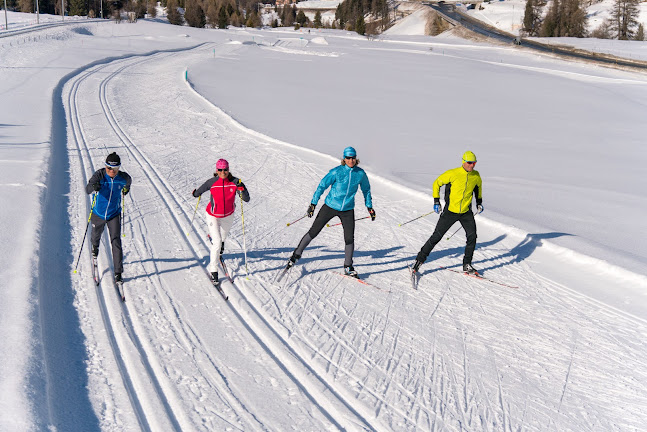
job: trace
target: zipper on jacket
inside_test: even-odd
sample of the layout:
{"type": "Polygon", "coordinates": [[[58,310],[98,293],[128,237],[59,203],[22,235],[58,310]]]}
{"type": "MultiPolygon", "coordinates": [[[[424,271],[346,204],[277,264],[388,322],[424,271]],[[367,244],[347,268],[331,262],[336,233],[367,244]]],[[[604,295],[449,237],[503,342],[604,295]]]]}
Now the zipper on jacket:
{"type": "Polygon", "coordinates": [[[349,174],[348,185],[346,194],[342,203],[342,207],[341,207],[340,211],[344,211],[345,203],[347,197],[350,189],[352,174],[352,168],[350,168],[349,174]]]}
{"type": "Polygon", "coordinates": [[[465,193],[467,189],[469,180],[469,172],[466,172],[466,182],[462,198],[460,204],[458,214],[462,213],[462,205],[465,198],[465,193]]]}
{"type": "Polygon", "coordinates": [[[108,211],[111,201],[114,183],[114,179],[108,176],[111,180],[110,193],[108,200],[107,207],[106,205],[106,210],[103,218],[107,220],[107,215],[108,211]]]}

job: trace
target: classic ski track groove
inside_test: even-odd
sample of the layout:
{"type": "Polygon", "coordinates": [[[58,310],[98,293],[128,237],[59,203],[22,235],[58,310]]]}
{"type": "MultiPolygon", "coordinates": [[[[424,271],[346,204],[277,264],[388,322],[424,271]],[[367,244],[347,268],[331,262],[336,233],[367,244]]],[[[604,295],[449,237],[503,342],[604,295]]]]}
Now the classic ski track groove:
{"type": "MultiPolygon", "coordinates": [[[[103,290],[91,280],[97,300],[108,340],[125,389],[136,417],[142,430],[151,430],[145,410],[140,400],[141,397],[137,391],[132,375],[122,357],[122,350],[119,345],[107,305],[103,290]]],[[[95,171],[90,162],[92,161],[77,107],[78,103],[77,97],[79,86],[90,76],[108,67],[108,63],[85,71],[74,77],[68,96],[69,119],[79,157],[84,185],[88,180],[87,173],[95,171]],[[88,162],[86,165],[85,158],[88,162]]],[[[89,201],[85,199],[88,214],[90,210],[89,201]]],[[[99,281],[101,281],[101,274],[99,273],[99,281]]]]}
{"type": "MultiPolygon", "coordinates": [[[[305,392],[325,415],[341,428],[346,428],[350,426],[342,415],[332,413],[329,401],[323,402],[319,400],[324,395],[310,384],[300,379],[298,375],[308,376],[310,374],[297,372],[294,368],[305,368],[336,396],[340,402],[353,412],[358,421],[365,423],[369,428],[375,430],[376,426],[371,426],[371,421],[357,411],[353,404],[346,400],[325,377],[319,374],[296,352],[288,341],[282,337],[267,318],[261,314],[243,294],[240,290],[241,297],[245,299],[262,323],[280,342],[288,351],[287,356],[278,357],[276,353],[269,348],[277,344],[267,341],[268,334],[260,328],[254,328],[246,321],[238,310],[231,305],[231,308],[240,321],[261,344],[269,356],[279,364],[305,392]],[[290,357],[296,358],[297,364],[289,364],[290,357]]],[[[167,186],[162,176],[148,159],[128,137],[118,124],[110,107],[105,100],[105,89],[107,81],[129,65],[127,65],[103,81],[103,88],[102,93],[104,101],[102,104],[105,108],[105,114],[116,134],[123,143],[128,152],[142,167],[150,168],[144,171],[153,187],[159,192],[158,196],[163,200],[171,215],[179,233],[183,233],[183,227],[176,214],[173,210],[178,208],[182,213],[186,223],[190,218],[190,212],[183,208],[179,198],[172,189],[167,186]],[[154,173],[154,178],[149,173],[154,173]]],[[[187,245],[193,250],[196,260],[200,260],[199,253],[191,242],[187,241],[187,245]]],[[[202,245],[206,247],[206,240],[201,238],[202,245]]],[[[208,274],[205,268],[204,272],[208,283],[208,274]]],[[[233,287],[228,281],[224,281],[223,285],[228,284],[233,287]]],[[[214,294],[220,298],[220,294],[214,294]]],[[[330,394],[325,397],[329,398],[330,394]]]]}
{"type": "MultiPolygon", "coordinates": [[[[200,348],[199,350],[218,373],[214,375],[210,372],[203,371],[218,393],[227,400],[232,407],[237,407],[237,414],[242,415],[249,426],[264,428],[263,424],[259,422],[235,396],[236,391],[228,386],[221,373],[222,367],[216,360],[214,356],[203,349],[204,345],[194,328],[188,324],[189,333],[185,329],[178,331],[175,322],[171,321],[176,335],[193,334],[198,343],[193,345],[193,348],[200,348]]],[[[109,81],[127,68],[141,63],[150,59],[144,59],[131,64],[127,64],[103,79],[100,85],[101,104],[106,118],[116,135],[121,141],[128,152],[143,168],[144,164],[141,160],[144,155],[138,155],[138,150],[119,126],[107,101],[106,90],[109,81]]],[[[156,174],[157,180],[147,174],[149,182],[158,192],[158,196],[163,197],[162,192],[157,184],[158,182],[165,186],[159,174],[155,171],[153,166],[146,162],[147,166],[156,174]]],[[[173,209],[168,200],[164,201],[180,233],[183,233],[181,225],[173,213],[173,209]]],[[[157,383],[158,394],[163,397],[163,390],[157,379],[153,369],[149,367],[153,381],[157,383]]],[[[162,291],[160,285],[156,280],[151,278],[157,291],[162,291]]],[[[145,362],[149,365],[148,356],[142,348],[142,356],[145,362]]],[[[173,297],[168,291],[163,292],[174,305],[173,297]]],[[[172,306],[173,312],[172,316],[179,315],[179,311],[172,306]]],[[[165,401],[164,405],[171,411],[172,407],[165,401]]],[[[183,323],[190,323],[188,319],[182,319],[183,323]]],[[[209,282],[208,276],[205,269],[206,281],[209,282]]],[[[166,306],[168,302],[159,302],[166,306]]],[[[156,369],[162,371],[161,366],[156,369]]],[[[175,405],[181,406],[180,402],[175,405]]],[[[129,319],[131,326],[133,322],[129,319]]],[[[165,190],[170,193],[170,189],[165,190]]]]}

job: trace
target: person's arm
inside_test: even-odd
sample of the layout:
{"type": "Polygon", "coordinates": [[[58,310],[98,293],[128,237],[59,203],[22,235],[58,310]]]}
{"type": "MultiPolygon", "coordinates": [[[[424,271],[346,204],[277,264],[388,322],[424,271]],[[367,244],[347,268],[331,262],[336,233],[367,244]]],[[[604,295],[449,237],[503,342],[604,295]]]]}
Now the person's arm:
{"type": "Polygon", "coordinates": [[[101,184],[105,174],[104,170],[99,169],[101,170],[97,170],[89,180],[86,186],[86,194],[90,194],[94,192],[98,192],[101,186],[101,184]]]}
{"type": "Polygon", "coordinates": [[[336,177],[335,173],[335,169],[332,169],[320,182],[312,198],[311,203],[316,206],[323,192],[335,182],[336,177]]]}
{"type": "Polygon", "coordinates": [[[361,178],[360,187],[361,189],[365,199],[365,204],[367,208],[372,209],[373,205],[372,204],[372,198],[370,184],[368,177],[364,171],[364,174],[362,180],[361,178]]]}
{"type": "Polygon", "coordinates": [[[213,184],[217,179],[215,177],[211,177],[213,178],[208,179],[205,183],[198,188],[193,190],[193,196],[197,198],[205,192],[210,189],[213,184]]]}
{"type": "Polygon", "coordinates": [[[244,183],[238,178],[234,177],[232,181],[236,184],[238,193],[241,197],[244,202],[249,202],[250,200],[250,196],[248,191],[244,183]]]}

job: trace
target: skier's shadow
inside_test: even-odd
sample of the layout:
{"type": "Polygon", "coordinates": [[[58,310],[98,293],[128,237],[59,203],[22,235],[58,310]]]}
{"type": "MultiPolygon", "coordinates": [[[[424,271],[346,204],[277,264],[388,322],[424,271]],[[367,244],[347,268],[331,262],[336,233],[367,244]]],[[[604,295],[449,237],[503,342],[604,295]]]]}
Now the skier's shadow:
{"type": "Polygon", "coordinates": [[[124,264],[129,266],[137,264],[144,266],[145,263],[153,263],[156,265],[159,263],[178,263],[185,262],[188,264],[181,266],[174,266],[171,268],[167,268],[156,270],[149,272],[144,271],[132,276],[125,278],[126,283],[134,280],[148,278],[152,276],[167,273],[171,273],[183,270],[191,269],[197,267],[206,267],[209,263],[210,259],[208,255],[200,261],[193,259],[165,258],[158,258],[154,257],[138,260],[128,261],[124,260],[124,264]]]}
{"type": "Polygon", "coordinates": [[[533,254],[536,249],[542,245],[542,240],[551,239],[566,236],[572,236],[572,234],[560,232],[547,232],[549,233],[527,234],[526,236],[522,241],[509,251],[492,258],[487,258],[476,262],[486,264],[489,262],[505,259],[506,261],[491,265],[492,266],[478,267],[477,265],[478,271],[482,273],[488,270],[492,270],[523,261],[533,254]]]}

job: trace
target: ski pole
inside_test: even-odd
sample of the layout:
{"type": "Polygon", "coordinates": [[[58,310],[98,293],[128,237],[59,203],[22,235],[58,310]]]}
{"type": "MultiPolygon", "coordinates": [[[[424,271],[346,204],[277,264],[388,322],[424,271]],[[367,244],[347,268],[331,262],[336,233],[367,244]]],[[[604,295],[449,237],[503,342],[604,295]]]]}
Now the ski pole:
{"type": "Polygon", "coordinates": [[[196,215],[199,204],[201,197],[202,196],[198,197],[198,201],[197,201],[193,216],[192,217],[191,222],[189,228],[189,229],[186,234],[188,236],[194,220],[195,216],[196,215]]]}
{"type": "Polygon", "coordinates": [[[92,213],[96,202],[96,199],[97,193],[94,193],[92,204],[90,212],[86,226],[85,233],[83,238],[82,243],[77,260],[74,271],[75,275],[76,274],[81,255],[87,234],[91,218],[92,213]]]}
{"type": "Polygon", "coordinates": [[[245,270],[248,277],[249,275],[247,264],[247,256],[246,245],[245,228],[244,219],[243,200],[242,195],[239,194],[241,205],[241,212],[242,224],[243,238],[244,254],[245,266],[245,270]]]}
{"type": "MultiPolygon", "coordinates": [[[[342,224],[342,222],[340,222],[335,224],[329,225],[331,224],[326,224],[326,227],[332,227],[337,226],[342,224]]],[[[370,218],[372,216],[365,216],[367,217],[363,217],[355,219],[355,221],[357,221],[370,218]]]]}
{"type": "Polygon", "coordinates": [[[308,215],[306,214],[296,220],[292,222],[288,223],[287,222],[287,226],[289,226],[303,219],[308,215]]]}
{"type": "Polygon", "coordinates": [[[124,237],[125,239],[126,235],[124,230],[125,224],[125,195],[122,194],[122,214],[121,227],[122,237],[124,237]]]}
{"type": "Polygon", "coordinates": [[[419,219],[427,216],[435,212],[433,211],[430,212],[425,214],[424,214],[406,222],[400,224],[397,226],[402,226],[419,219]]]}
{"type": "MultiPolygon", "coordinates": [[[[448,237],[447,236],[446,240],[450,240],[461,228],[462,230],[462,224],[455,232],[448,237]]],[[[479,215],[481,213],[480,211],[476,213],[475,216],[479,215]]]]}

